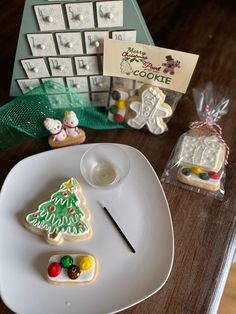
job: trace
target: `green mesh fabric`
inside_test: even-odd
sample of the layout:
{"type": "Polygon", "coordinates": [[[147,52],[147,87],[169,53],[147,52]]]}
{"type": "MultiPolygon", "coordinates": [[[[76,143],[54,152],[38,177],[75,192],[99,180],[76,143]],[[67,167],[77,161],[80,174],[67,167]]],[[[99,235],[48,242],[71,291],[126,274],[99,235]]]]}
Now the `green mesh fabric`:
{"type": "Polygon", "coordinates": [[[61,85],[55,82],[47,81],[25,94],[15,98],[1,107],[0,108],[0,148],[3,149],[7,148],[16,144],[22,139],[29,137],[40,138],[49,134],[42,123],[46,117],[62,120],[65,111],[73,110],[77,115],[79,119],[79,126],[96,129],[104,129],[127,128],[124,124],[115,123],[108,120],[106,110],[95,107],[89,100],[85,99],[82,95],[75,93],[61,85]],[[52,92],[52,85],[53,87],[54,94],[52,92]]]}

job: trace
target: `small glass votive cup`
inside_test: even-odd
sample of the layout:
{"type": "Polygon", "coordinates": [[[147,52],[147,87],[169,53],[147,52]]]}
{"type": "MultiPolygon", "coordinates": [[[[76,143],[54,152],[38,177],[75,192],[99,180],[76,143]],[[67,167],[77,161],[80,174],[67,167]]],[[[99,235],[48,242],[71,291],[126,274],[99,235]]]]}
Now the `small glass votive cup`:
{"type": "Polygon", "coordinates": [[[95,188],[111,188],[121,184],[128,174],[130,169],[130,160],[126,152],[120,147],[118,145],[106,143],[102,143],[100,144],[96,144],[86,151],[82,157],[80,163],[80,170],[83,177],[89,185],[95,188]]]}

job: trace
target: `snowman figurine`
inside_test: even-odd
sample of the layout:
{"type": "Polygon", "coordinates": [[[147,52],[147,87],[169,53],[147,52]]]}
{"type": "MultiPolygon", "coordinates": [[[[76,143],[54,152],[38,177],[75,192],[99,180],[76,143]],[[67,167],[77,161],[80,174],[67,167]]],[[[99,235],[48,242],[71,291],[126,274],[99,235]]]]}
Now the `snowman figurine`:
{"type": "Polygon", "coordinates": [[[67,111],[64,113],[64,117],[63,121],[66,131],[67,136],[72,137],[77,137],[80,133],[80,129],[78,127],[79,120],[78,119],[75,113],[76,112],[71,111],[67,111]]]}
{"type": "Polygon", "coordinates": [[[53,135],[52,137],[52,141],[55,142],[61,142],[65,140],[67,136],[65,131],[63,127],[63,124],[58,120],[57,120],[50,118],[46,118],[44,121],[44,125],[47,130],[53,135]]]}

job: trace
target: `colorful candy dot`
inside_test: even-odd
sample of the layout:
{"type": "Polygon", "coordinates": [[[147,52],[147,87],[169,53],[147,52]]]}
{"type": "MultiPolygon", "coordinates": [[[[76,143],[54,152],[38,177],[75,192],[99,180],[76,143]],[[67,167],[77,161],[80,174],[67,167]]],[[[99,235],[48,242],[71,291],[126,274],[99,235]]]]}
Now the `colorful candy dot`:
{"type": "Polygon", "coordinates": [[[207,180],[206,181],[210,179],[209,175],[207,174],[209,173],[200,173],[199,177],[203,180],[207,180]]]}
{"type": "Polygon", "coordinates": [[[56,208],[54,205],[50,205],[52,206],[49,206],[48,210],[52,212],[53,212],[57,209],[56,208]]]}
{"type": "Polygon", "coordinates": [[[67,255],[66,255],[62,257],[60,261],[60,263],[61,267],[65,268],[69,268],[73,263],[73,258],[71,256],[67,255]]]}
{"type": "Polygon", "coordinates": [[[77,224],[78,227],[82,227],[83,225],[83,223],[79,221],[77,224]]]}
{"type": "Polygon", "coordinates": [[[51,277],[57,277],[61,272],[61,265],[58,263],[56,262],[51,263],[48,267],[48,275],[51,277]]]}
{"type": "Polygon", "coordinates": [[[68,193],[67,192],[63,192],[62,195],[64,196],[68,196],[68,193]]]}
{"type": "Polygon", "coordinates": [[[71,265],[68,269],[68,275],[70,279],[74,280],[78,278],[80,274],[80,269],[79,267],[75,265],[71,265]]]}
{"type": "Polygon", "coordinates": [[[114,121],[117,122],[123,122],[124,121],[124,117],[123,116],[119,114],[115,114],[114,117],[114,121]]]}
{"type": "Polygon", "coordinates": [[[93,265],[93,260],[91,256],[81,256],[78,261],[78,265],[80,269],[86,271],[91,269],[93,265]]]}
{"type": "Polygon", "coordinates": [[[114,100],[118,100],[122,97],[121,96],[120,92],[117,91],[113,91],[112,93],[112,97],[114,100]]]}
{"type": "Polygon", "coordinates": [[[114,106],[110,107],[110,110],[109,108],[110,113],[115,114],[117,113],[119,109],[118,108],[115,104],[114,106]]]}
{"type": "Polygon", "coordinates": [[[74,214],[75,212],[74,208],[69,208],[68,211],[70,214],[74,214]]]}
{"type": "Polygon", "coordinates": [[[215,172],[209,172],[208,174],[210,177],[211,178],[215,180],[221,179],[220,178],[220,174],[215,172]]]}
{"type": "Polygon", "coordinates": [[[116,104],[119,109],[124,109],[126,106],[126,101],[124,100],[117,100],[116,104]]]}
{"type": "Polygon", "coordinates": [[[183,168],[181,171],[183,175],[188,176],[190,176],[191,172],[191,169],[189,168],[183,168]]]}
{"type": "Polygon", "coordinates": [[[201,168],[199,167],[193,167],[192,170],[192,172],[196,174],[197,175],[199,175],[203,172],[201,168]]]}

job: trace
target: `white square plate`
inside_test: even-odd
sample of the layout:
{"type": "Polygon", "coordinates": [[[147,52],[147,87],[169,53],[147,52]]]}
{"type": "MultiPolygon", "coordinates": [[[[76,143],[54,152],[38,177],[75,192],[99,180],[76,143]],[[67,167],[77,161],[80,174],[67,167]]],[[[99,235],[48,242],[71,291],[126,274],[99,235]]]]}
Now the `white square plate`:
{"type": "Polygon", "coordinates": [[[85,151],[94,144],[89,144],[48,151],[32,156],[21,161],[13,168],[7,177],[1,191],[0,200],[0,279],[1,297],[9,308],[16,313],[33,314],[48,313],[52,314],[79,313],[110,313],[120,311],[144,300],[158,291],[165,283],[171,271],[174,253],[174,242],[172,222],[167,201],[159,181],[153,169],[147,160],[138,150],[126,145],[118,145],[127,152],[131,162],[131,168],[128,176],[123,183],[112,189],[106,190],[92,188],[82,179],[79,167],[80,159],[85,151]],[[59,247],[51,246],[46,243],[43,238],[24,228],[22,224],[23,214],[26,209],[33,210],[43,201],[48,199],[52,193],[56,191],[62,182],[73,176],[77,178],[81,185],[91,213],[91,223],[93,230],[93,235],[91,239],[80,242],[65,242],[59,247]],[[96,256],[99,262],[99,270],[95,282],[78,286],[52,286],[45,279],[48,257],[58,251],[78,251],[87,252],[96,256]],[[109,210],[137,252],[133,254],[97,202],[101,201],[109,210]]]}

